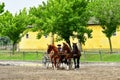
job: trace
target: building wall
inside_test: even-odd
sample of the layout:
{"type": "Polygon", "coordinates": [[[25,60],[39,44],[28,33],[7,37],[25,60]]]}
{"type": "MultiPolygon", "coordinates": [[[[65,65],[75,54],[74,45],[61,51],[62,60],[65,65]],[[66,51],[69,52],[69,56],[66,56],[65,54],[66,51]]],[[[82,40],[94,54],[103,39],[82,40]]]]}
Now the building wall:
{"type": "MultiPolygon", "coordinates": [[[[22,39],[20,43],[19,42],[19,46],[20,50],[24,49],[25,50],[38,50],[36,49],[42,50],[46,50],[47,48],[47,44],[51,44],[51,36],[47,36],[46,38],[46,36],[42,36],[41,39],[38,39],[36,38],[37,32],[28,32],[22,39]]],[[[92,34],[93,38],[87,39],[86,43],[85,44],[84,46],[83,44],[83,49],[100,49],[100,48],[104,49],[108,48],[107,49],[109,48],[109,44],[108,40],[102,32],[102,28],[100,26],[96,25],[92,25],[87,28],[89,28],[93,30],[92,34]]],[[[111,39],[112,40],[112,44],[113,48],[115,48],[120,49],[120,41],[119,43],[120,37],[120,32],[118,29],[115,36],[114,34],[111,39]]],[[[71,39],[73,38],[69,39],[72,41],[70,42],[78,42],[78,40],[76,39],[71,39]]],[[[55,45],[59,44],[63,44],[61,43],[65,41],[58,41],[60,42],[55,42],[55,45]]]]}
{"type": "MultiPolygon", "coordinates": [[[[93,38],[89,39],[88,38],[85,44],[85,46],[83,46],[83,49],[101,49],[99,48],[104,49],[108,49],[109,47],[109,43],[108,39],[105,35],[104,33],[103,35],[102,28],[100,26],[96,25],[93,25],[88,27],[93,30],[92,34],[93,38]]],[[[120,33],[119,28],[116,33],[114,33],[116,34],[111,37],[112,45],[113,48],[120,49],[120,41],[119,43],[120,37],[120,33]]]]}
{"type": "Polygon", "coordinates": [[[26,34],[23,38],[22,37],[20,44],[19,42],[19,46],[20,50],[32,50],[30,49],[34,50],[41,49],[46,49],[47,45],[48,43],[49,45],[50,39],[49,38],[51,37],[46,38],[45,36],[42,36],[41,39],[37,39],[36,35],[37,37],[36,33],[37,35],[37,32],[28,32],[27,35],[28,33],[28,39],[26,34]]]}
{"type": "MultiPolygon", "coordinates": [[[[28,32],[21,40],[18,46],[20,50],[46,50],[47,49],[47,45],[52,43],[52,38],[49,34],[49,36],[43,36],[39,39],[37,39],[37,32],[28,32]]],[[[58,42],[54,42],[57,47],[57,44],[63,44],[61,43],[65,41],[60,41],[58,42]]],[[[55,41],[55,38],[54,39],[55,41]]]]}

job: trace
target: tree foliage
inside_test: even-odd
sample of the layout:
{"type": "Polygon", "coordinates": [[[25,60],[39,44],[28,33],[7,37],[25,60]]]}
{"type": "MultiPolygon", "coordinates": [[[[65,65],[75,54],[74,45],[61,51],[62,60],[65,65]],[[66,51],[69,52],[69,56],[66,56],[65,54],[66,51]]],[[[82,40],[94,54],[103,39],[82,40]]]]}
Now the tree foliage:
{"type": "Polygon", "coordinates": [[[5,36],[1,36],[0,39],[0,44],[4,45],[8,45],[10,43],[10,39],[9,38],[5,36]]]}
{"type": "MultiPolygon", "coordinates": [[[[42,3],[44,4],[36,8],[31,8],[30,13],[31,13],[39,19],[37,21],[36,19],[37,29],[41,32],[43,32],[43,34],[47,34],[52,33],[53,35],[56,34],[63,39],[70,45],[70,36],[74,36],[73,33],[73,32],[77,32],[84,35],[86,32],[85,30],[89,30],[85,27],[88,21],[90,16],[89,15],[87,11],[87,7],[88,1],[84,0],[48,0],[47,3],[42,3]],[[85,32],[79,32],[79,29],[84,27],[85,32]]],[[[79,36],[78,38],[80,38],[79,36]]],[[[82,38],[84,38],[83,36],[82,38]]]]}
{"type": "Polygon", "coordinates": [[[29,10],[30,15],[33,15],[34,17],[35,22],[34,29],[34,30],[39,32],[37,36],[39,38],[43,35],[49,35],[47,34],[52,33],[54,35],[56,31],[55,27],[56,27],[55,23],[57,22],[55,20],[57,16],[55,16],[53,12],[51,7],[53,6],[49,1],[46,3],[43,2],[43,5],[39,5],[39,7],[34,7],[30,8],[30,12],[29,10]]]}
{"type": "Polygon", "coordinates": [[[20,41],[24,34],[24,32],[27,28],[27,26],[29,22],[27,21],[29,21],[29,17],[27,15],[26,9],[24,9],[17,14],[13,15],[8,11],[7,11],[3,14],[0,16],[0,23],[1,21],[0,28],[0,33],[4,36],[6,36],[10,38],[11,41],[12,39],[13,45],[13,55],[14,53],[15,47],[18,42],[20,41]]]}
{"type": "Polygon", "coordinates": [[[0,12],[1,14],[4,10],[4,5],[5,7],[4,3],[0,3],[0,12]]]}

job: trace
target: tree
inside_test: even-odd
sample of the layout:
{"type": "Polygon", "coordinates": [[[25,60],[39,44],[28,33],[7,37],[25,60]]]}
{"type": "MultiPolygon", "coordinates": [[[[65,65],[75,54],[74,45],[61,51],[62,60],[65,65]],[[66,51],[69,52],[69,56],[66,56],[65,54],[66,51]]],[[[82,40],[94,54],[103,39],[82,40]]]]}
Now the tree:
{"type": "Polygon", "coordinates": [[[70,45],[70,36],[74,36],[73,32],[77,32],[79,36],[81,33],[82,35],[82,37],[78,36],[77,38],[79,39],[79,42],[81,38],[81,42],[80,42],[81,44],[83,39],[85,42],[85,39],[84,34],[87,33],[91,33],[92,31],[88,29],[87,29],[86,25],[87,26],[88,21],[90,17],[89,12],[87,12],[87,9],[88,1],[82,0],[65,0],[61,1],[59,0],[54,3],[54,7],[53,9],[55,14],[56,11],[57,18],[56,22],[57,21],[56,25],[59,27],[54,27],[57,29],[56,33],[62,38],[70,45]],[[83,29],[84,29],[84,31],[79,31],[83,29]]]}
{"type": "Polygon", "coordinates": [[[1,36],[0,39],[0,44],[4,45],[8,45],[10,43],[10,39],[9,38],[5,36],[1,36]]]}
{"type": "Polygon", "coordinates": [[[4,10],[4,5],[5,7],[4,3],[1,4],[0,2],[0,12],[1,14],[4,10]]]}
{"type": "MultiPolygon", "coordinates": [[[[48,0],[48,2],[47,3],[43,3],[43,5],[41,5],[37,8],[31,8],[30,13],[31,13],[39,19],[35,21],[37,25],[35,29],[40,31],[39,35],[41,36],[42,32],[43,34],[47,34],[52,33],[53,35],[56,34],[63,39],[70,45],[70,36],[73,36],[73,32],[78,32],[79,30],[77,29],[82,28],[84,28],[82,27],[87,28],[85,27],[89,19],[89,15],[86,14],[88,14],[86,10],[88,9],[86,9],[87,7],[88,1],[82,0],[48,0]]],[[[81,31],[82,35],[83,34],[87,32],[82,33],[81,31]]]]}
{"type": "Polygon", "coordinates": [[[41,38],[42,35],[49,35],[51,33],[52,38],[53,36],[53,41],[50,43],[54,44],[54,34],[56,33],[56,29],[55,26],[56,28],[55,22],[56,24],[56,19],[57,15],[56,17],[54,13],[52,6],[53,8],[52,0],[50,1],[46,2],[48,3],[43,2],[43,5],[39,5],[38,7],[34,7],[30,8],[30,12],[29,10],[30,15],[33,15],[34,18],[32,19],[35,20],[34,31],[38,31],[38,36],[37,34],[38,39],[41,38]]]}
{"type": "Polygon", "coordinates": [[[29,22],[27,21],[29,21],[29,17],[27,15],[26,9],[24,9],[17,14],[13,15],[8,11],[7,11],[3,14],[0,16],[0,23],[1,21],[0,28],[0,33],[4,36],[10,37],[9,38],[11,41],[12,39],[13,47],[13,55],[14,53],[16,48],[16,44],[20,41],[24,34],[24,32],[27,28],[27,26],[29,22]]]}
{"type": "Polygon", "coordinates": [[[91,2],[90,6],[91,14],[93,14],[93,15],[96,19],[97,21],[98,19],[99,23],[101,26],[103,30],[102,31],[108,39],[110,47],[110,52],[112,52],[112,45],[111,38],[112,36],[116,31],[120,22],[119,19],[120,21],[120,14],[119,16],[120,6],[120,0],[115,1],[117,0],[97,0],[93,2],[91,2]]]}

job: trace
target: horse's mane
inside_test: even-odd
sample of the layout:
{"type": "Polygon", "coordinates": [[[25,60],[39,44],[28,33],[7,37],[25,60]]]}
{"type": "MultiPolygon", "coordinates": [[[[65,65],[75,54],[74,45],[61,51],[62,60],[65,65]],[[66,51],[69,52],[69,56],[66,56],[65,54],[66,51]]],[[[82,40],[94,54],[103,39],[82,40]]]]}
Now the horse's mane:
{"type": "Polygon", "coordinates": [[[56,46],[54,45],[48,45],[48,49],[47,52],[49,52],[53,50],[55,53],[58,53],[58,50],[56,46]]]}
{"type": "Polygon", "coordinates": [[[62,47],[63,53],[66,49],[69,54],[71,51],[70,47],[65,43],[63,43],[63,49],[62,47]]]}
{"type": "Polygon", "coordinates": [[[52,45],[54,51],[57,52],[58,52],[58,50],[56,46],[54,45],[52,45]]]}

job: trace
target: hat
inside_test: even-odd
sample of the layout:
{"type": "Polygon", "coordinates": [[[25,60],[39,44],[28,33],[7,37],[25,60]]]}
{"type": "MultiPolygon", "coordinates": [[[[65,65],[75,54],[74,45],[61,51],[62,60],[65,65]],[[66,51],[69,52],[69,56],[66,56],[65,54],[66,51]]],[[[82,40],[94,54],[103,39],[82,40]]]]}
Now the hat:
{"type": "Polygon", "coordinates": [[[59,46],[61,46],[61,44],[56,45],[59,46]]]}

